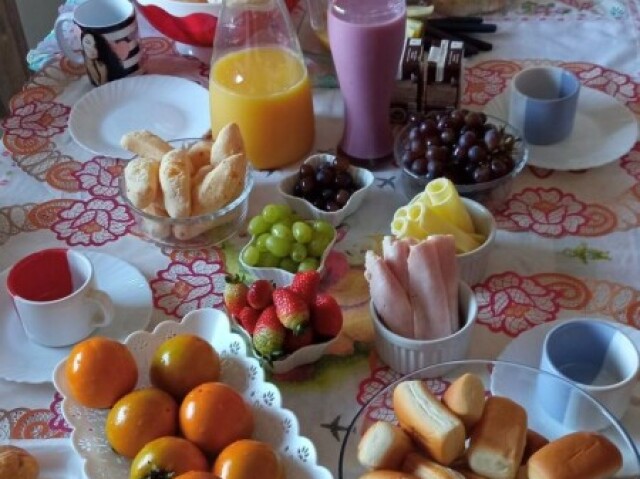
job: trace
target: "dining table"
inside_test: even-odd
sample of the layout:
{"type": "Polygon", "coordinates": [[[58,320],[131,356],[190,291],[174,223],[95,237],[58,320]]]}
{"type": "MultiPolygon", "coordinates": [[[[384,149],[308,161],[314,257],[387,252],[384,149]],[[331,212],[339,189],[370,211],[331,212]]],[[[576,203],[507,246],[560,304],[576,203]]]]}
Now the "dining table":
{"type": "MultiPolygon", "coordinates": [[[[595,121],[602,131],[580,130],[585,137],[573,137],[575,158],[555,158],[553,165],[533,157],[512,182],[507,195],[488,205],[497,223],[497,232],[484,277],[471,287],[479,306],[468,358],[532,362],[540,350],[543,330],[571,318],[598,318],[617,323],[640,345],[640,272],[640,145],[635,142],[621,154],[614,131],[595,121]]],[[[48,247],[76,248],[102,264],[109,282],[140,272],[150,292],[151,321],[141,326],[148,331],[163,321],[179,321],[190,311],[202,308],[223,308],[224,275],[241,271],[237,254],[250,237],[243,227],[235,237],[211,248],[184,250],[158,246],[142,237],[119,192],[118,179],[127,160],[91,153],[75,142],[67,129],[72,107],[93,88],[83,67],[65,58],[51,34],[27,55],[32,77],[11,100],[9,116],[0,120],[0,269],[4,283],[9,269],[19,258],[48,247]]],[[[337,227],[338,238],[327,260],[323,285],[342,307],[344,322],[339,338],[320,360],[281,374],[266,373],[282,394],[282,404],[298,417],[300,434],[312,441],[316,451],[304,451],[337,478],[340,449],[355,414],[372,396],[401,376],[376,356],[368,284],[364,275],[364,255],[369,250],[379,251],[382,238],[390,233],[390,223],[396,209],[410,201],[402,187],[400,166],[392,161],[373,171],[375,181],[363,205],[337,227]]],[[[575,73],[583,88],[636,121],[640,110],[640,0],[511,0],[505,9],[484,15],[484,21],[497,24],[497,32],[478,35],[494,47],[464,59],[460,105],[471,110],[498,110],[504,106],[511,78],[525,68],[541,65],[559,66],[575,73]]],[[[17,444],[73,471],[57,477],[83,477],[82,467],[70,444],[72,429],[61,412],[62,396],[51,381],[52,369],[45,369],[28,344],[16,344],[7,322],[16,319],[4,284],[0,289],[0,443],[17,444]]],[[[343,130],[343,103],[329,52],[314,36],[303,4],[291,11],[312,80],[316,134],[312,152],[335,153],[343,130]]],[[[141,43],[148,73],[180,77],[208,87],[209,64],[177,50],[174,42],[154,29],[139,15],[141,43]]],[[[249,202],[249,217],[259,213],[265,204],[284,202],[277,189],[278,181],[298,168],[297,164],[279,169],[253,172],[255,183],[249,202]]],[[[621,422],[640,448],[640,389],[621,422]]],[[[72,11],[81,0],[66,0],[59,13],[72,11]]],[[[134,318],[126,318],[130,333],[139,328],[134,318]]],[[[389,415],[387,403],[380,403],[378,417],[389,415]]]]}

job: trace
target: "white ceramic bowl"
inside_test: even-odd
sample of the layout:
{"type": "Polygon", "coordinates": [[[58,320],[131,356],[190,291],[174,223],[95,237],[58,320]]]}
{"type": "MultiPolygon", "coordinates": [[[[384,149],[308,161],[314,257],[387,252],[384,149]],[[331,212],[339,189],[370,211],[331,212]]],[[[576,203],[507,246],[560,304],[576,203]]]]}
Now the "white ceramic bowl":
{"type": "Polygon", "coordinates": [[[475,285],[484,279],[491,251],[494,250],[497,227],[495,219],[490,211],[480,203],[470,199],[462,197],[462,201],[470,215],[474,228],[477,233],[484,235],[486,239],[482,245],[474,250],[469,252],[456,255],[459,269],[459,275],[461,280],[469,285],[475,285]]]}
{"type": "Polygon", "coordinates": [[[468,285],[461,281],[459,287],[459,298],[460,316],[464,321],[463,326],[455,333],[444,338],[433,340],[419,340],[403,337],[390,331],[381,321],[372,301],[370,303],[370,312],[373,322],[375,334],[375,346],[380,359],[397,372],[405,374],[439,363],[466,359],[474,325],[477,317],[477,304],[474,294],[468,285]]]}
{"type": "MultiPolygon", "coordinates": [[[[317,208],[307,200],[293,195],[293,189],[298,177],[298,171],[284,178],[279,184],[279,190],[282,195],[291,208],[304,218],[320,219],[328,222],[334,226],[339,225],[346,218],[356,212],[362,203],[372,186],[374,181],[374,176],[369,170],[353,166],[350,166],[349,172],[359,189],[353,193],[344,207],[337,211],[333,212],[328,212],[317,208]]],[[[331,161],[336,156],[328,154],[315,154],[303,161],[316,167],[324,163],[331,161]]]]}
{"type": "MultiPolygon", "coordinates": [[[[254,239],[244,246],[239,255],[239,261],[242,267],[252,276],[257,279],[265,279],[273,282],[278,287],[288,286],[293,280],[294,274],[288,271],[278,267],[256,267],[247,265],[243,260],[243,254],[246,248],[254,243],[254,239]]],[[[332,241],[329,243],[320,259],[318,268],[317,270],[321,277],[324,275],[326,259],[337,239],[337,232],[335,232],[332,241]]]]}

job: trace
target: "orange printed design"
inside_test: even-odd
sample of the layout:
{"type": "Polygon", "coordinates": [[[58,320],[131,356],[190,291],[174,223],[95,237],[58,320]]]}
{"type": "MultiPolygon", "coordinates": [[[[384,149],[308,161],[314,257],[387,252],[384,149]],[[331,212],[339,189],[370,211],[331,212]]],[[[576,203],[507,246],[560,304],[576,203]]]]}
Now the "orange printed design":
{"type": "Polygon", "coordinates": [[[29,154],[38,151],[46,146],[50,138],[64,132],[66,128],[70,107],[63,104],[50,101],[43,101],[35,100],[13,109],[10,115],[0,123],[0,127],[4,130],[3,142],[6,148],[10,151],[17,154],[29,154]]]}
{"type": "Polygon", "coordinates": [[[0,409],[0,441],[5,441],[11,439],[40,439],[59,438],[68,436],[68,433],[62,430],[54,430],[50,428],[49,422],[54,418],[54,414],[48,409],[39,409],[17,408],[10,410],[0,409]]]}
{"type": "Polygon", "coordinates": [[[637,143],[630,152],[621,159],[621,167],[631,176],[637,181],[640,181],[640,143],[637,143]]]}
{"type": "Polygon", "coordinates": [[[52,61],[46,65],[34,75],[30,81],[28,88],[39,87],[49,88],[57,95],[61,93],[70,83],[76,80],[81,76],[86,73],[86,68],[82,65],[73,64],[65,58],[60,61],[56,60],[52,61]]]}
{"type": "Polygon", "coordinates": [[[46,140],[44,144],[35,151],[25,154],[14,154],[13,159],[21,170],[40,181],[47,182],[47,176],[51,175],[50,170],[61,164],[72,162],[74,160],[69,156],[64,154],[56,148],[56,144],[52,141],[46,140]]]}
{"type": "Polygon", "coordinates": [[[58,221],[60,212],[70,208],[74,201],[70,199],[59,199],[45,202],[45,203],[34,205],[27,214],[28,224],[32,225],[34,229],[50,229],[54,223],[58,221]]]}
{"type": "Polygon", "coordinates": [[[496,218],[500,227],[512,231],[530,231],[542,236],[555,238],[571,235],[594,236],[601,235],[611,232],[617,224],[615,214],[603,205],[588,205],[576,199],[574,195],[563,192],[556,188],[527,188],[512,196],[506,202],[506,206],[498,213],[496,218]]]}
{"type": "Polygon", "coordinates": [[[173,262],[185,263],[192,263],[193,261],[200,260],[215,262],[223,262],[223,257],[222,250],[216,246],[211,248],[196,250],[180,250],[168,248],[166,252],[162,251],[169,256],[173,262]]]}
{"type": "Polygon", "coordinates": [[[143,53],[150,56],[154,56],[163,54],[172,53],[177,54],[177,53],[174,47],[174,43],[166,38],[162,37],[148,37],[140,39],[141,47],[143,53]]]}
{"type": "Polygon", "coordinates": [[[486,62],[465,70],[465,74],[466,86],[461,99],[461,104],[469,104],[484,105],[506,88],[510,78],[521,68],[514,62],[508,62],[501,61],[497,62],[486,62]]]}
{"type": "MultiPolygon", "coordinates": [[[[80,77],[86,73],[86,67],[81,64],[77,64],[71,61],[66,57],[63,56],[59,61],[60,70],[66,74],[75,77],[80,77]]],[[[47,71],[46,67],[43,71],[47,71]]],[[[50,76],[55,77],[55,74],[50,76]]]]}
{"type": "Polygon", "coordinates": [[[53,101],[56,95],[54,91],[47,87],[40,86],[38,87],[33,87],[25,89],[13,96],[10,102],[10,109],[13,111],[25,106],[26,105],[33,102],[46,102],[53,101]]]}
{"type": "Polygon", "coordinates": [[[79,182],[74,173],[81,169],[82,164],[71,159],[69,161],[57,163],[48,170],[45,180],[49,184],[56,189],[69,192],[76,192],[80,190],[79,182]]]}

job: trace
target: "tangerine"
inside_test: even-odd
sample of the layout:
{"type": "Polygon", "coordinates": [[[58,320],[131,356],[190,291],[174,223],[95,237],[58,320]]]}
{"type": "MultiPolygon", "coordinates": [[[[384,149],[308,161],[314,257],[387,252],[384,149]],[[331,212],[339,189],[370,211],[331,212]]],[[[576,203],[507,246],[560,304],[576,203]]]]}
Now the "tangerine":
{"type": "Polygon", "coordinates": [[[130,470],[130,479],[148,479],[154,477],[174,477],[192,471],[208,471],[208,461],[200,449],[192,443],[182,437],[166,436],[154,440],[145,445],[133,459],[130,470]]]}
{"type": "Polygon", "coordinates": [[[240,439],[250,438],[254,427],[254,420],[252,412],[239,393],[225,383],[210,382],[199,385],[186,395],[180,407],[179,416],[180,429],[184,437],[192,442],[206,452],[215,455],[221,451],[230,444],[240,439]]]}
{"type": "Polygon", "coordinates": [[[138,370],[134,357],[125,345],[115,340],[104,337],[95,336],[76,344],[72,349],[66,361],[65,368],[65,375],[71,396],[79,403],[84,406],[94,408],[110,408],[123,396],[133,390],[136,384],[138,376],[138,370]]]}
{"type": "Polygon", "coordinates": [[[256,440],[247,439],[234,442],[221,451],[215,461],[213,468],[213,473],[217,475],[222,479],[253,479],[259,477],[262,479],[285,479],[284,467],[279,456],[270,445],[256,440]]]}

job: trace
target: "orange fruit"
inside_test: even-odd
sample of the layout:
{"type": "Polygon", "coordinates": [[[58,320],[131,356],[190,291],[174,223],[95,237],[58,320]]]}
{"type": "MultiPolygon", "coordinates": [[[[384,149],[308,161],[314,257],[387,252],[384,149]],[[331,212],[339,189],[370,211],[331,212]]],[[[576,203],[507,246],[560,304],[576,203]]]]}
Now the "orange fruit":
{"type": "Polygon", "coordinates": [[[221,479],[212,473],[208,472],[196,471],[192,471],[185,473],[174,478],[176,479],[221,479]]]}
{"type": "Polygon", "coordinates": [[[144,389],[136,390],[120,398],[109,412],[105,426],[106,438],[113,449],[118,453],[132,459],[144,445],[157,438],[176,434],[177,428],[178,405],[170,394],[156,388],[146,388],[144,389]]]}
{"type": "Polygon", "coordinates": [[[137,366],[134,357],[125,345],[117,341],[103,337],[93,337],[76,344],[72,349],[66,361],[65,368],[65,377],[72,397],[83,406],[94,408],[108,408],[114,405],[116,401],[135,388],[138,376],[137,366]]]}
{"type": "Polygon", "coordinates": [[[234,442],[221,451],[215,461],[213,468],[213,473],[217,475],[222,479],[252,479],[256,478],[265,479],[285,479],[284,467],[280,458],[271,446],[263,442],[248,439],[234,442]]]}
{"type": "Polygon", "coordinates": [[[172,436],[166,436],[154,440],[145,445],[134,458],[131,465],[129,479],[143,479],[173,477],[192,471],[209,471],[209,466],[206,458],[200,449],[185,439],[172,436]]]}
{"type": "Polygon", "coordinates": [[[239,393],[229,386],[222,383],[210,382],[199,385],[187,394],[181,404],[179,414],[180,429],[184,437],[192,442],[205,452],[215,455],[231,443],[240,439],[250,438],[254,427],[254,420],[252,412],[239,393]]]}
{"type": "Polygon", "coordinates": [[[167,340],[156,349],[152,358],[149,374],[153,385],[167,392],[179,401],[191,390],[202,383],[217,381],[220,375],[220,362],[218,354],[210,343],[198,336],[187,334],[181,334],[167,340]]]}

